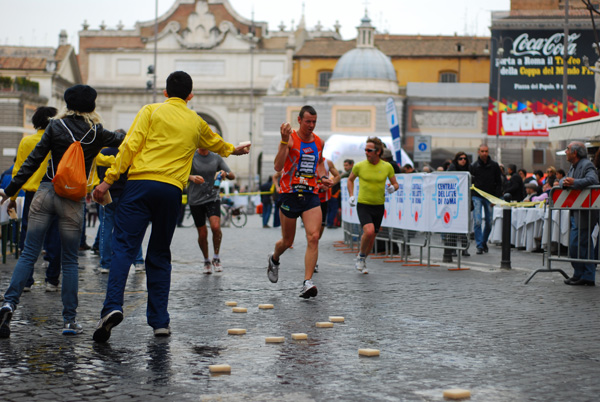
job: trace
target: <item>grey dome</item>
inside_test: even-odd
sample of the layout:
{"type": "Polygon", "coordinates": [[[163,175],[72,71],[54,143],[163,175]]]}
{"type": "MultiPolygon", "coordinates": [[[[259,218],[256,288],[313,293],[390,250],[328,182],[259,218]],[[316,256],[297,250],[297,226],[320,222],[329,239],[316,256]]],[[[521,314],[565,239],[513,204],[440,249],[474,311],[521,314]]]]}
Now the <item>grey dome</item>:
{"type": "Polygon", "coordinates": [[[361,47],[349,51],[340,58],[335,67],[332,75],[331,80],[350,79],[379,79],[397,82],[396,73],[389,57],[377,49],[372,47],[361,47]]]}

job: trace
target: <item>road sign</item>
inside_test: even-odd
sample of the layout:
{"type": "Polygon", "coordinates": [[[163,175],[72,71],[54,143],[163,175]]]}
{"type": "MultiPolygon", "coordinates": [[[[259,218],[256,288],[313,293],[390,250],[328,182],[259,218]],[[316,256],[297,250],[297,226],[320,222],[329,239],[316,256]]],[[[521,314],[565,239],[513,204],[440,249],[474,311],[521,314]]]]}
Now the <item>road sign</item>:
{"type": "Polygon", "coordinates": [[[418,162],[431,162],[431,136],[415,136],[413,161],[418,162]]]}

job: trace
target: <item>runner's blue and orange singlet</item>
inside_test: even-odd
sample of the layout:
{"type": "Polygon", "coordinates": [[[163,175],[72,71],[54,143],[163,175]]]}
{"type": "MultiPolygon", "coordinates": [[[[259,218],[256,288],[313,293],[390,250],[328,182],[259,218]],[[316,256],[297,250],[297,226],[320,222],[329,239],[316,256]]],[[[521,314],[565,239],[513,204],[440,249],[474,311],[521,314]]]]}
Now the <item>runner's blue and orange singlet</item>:
{"type": "Polygon", "coordinates": [[[317,166],[322,157],[323,144],[321,139],[317,135],[313,133],[314,141],[310,142],[306,142],[302,141],[296,131],[292,131],[291,137],[293,140],[293,145],[289,150],[289,155],[285,162],[282,176],[280,181],[281,193],[299,193],[306,192],[318,194],[317,175],[317,166]]]}

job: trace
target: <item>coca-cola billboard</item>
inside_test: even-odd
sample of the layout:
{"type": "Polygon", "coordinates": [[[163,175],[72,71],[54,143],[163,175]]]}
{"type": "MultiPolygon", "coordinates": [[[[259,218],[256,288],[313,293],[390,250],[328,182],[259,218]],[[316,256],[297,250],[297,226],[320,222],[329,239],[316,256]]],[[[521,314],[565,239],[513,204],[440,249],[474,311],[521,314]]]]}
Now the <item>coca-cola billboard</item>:
{"type": "MultiPolygon", "coordinates": [[[[564,36],[563,31],[551,30],[511,31],[492,30],[491,50],[490,97],[488,116],[488,135],[517,136],[548,136],[548,128],[561,123],[563,114],[563,70],[564,36]],[[500,46],[504,49],[503,54],[499,56],[497,51],[500,46]],[[498,79],[500,83],[500,92],[498,98],[498,79]]],[[[600,90],[600,62],[593,48],[594,36],[592,31],[573,30],[569,32],[567,66],[568,80],[567,91],[568,97],[567,120],[571,121],[598,115],[598,107],[595,103],[595,87],[597,81],[600,90]],[[591,69],[585,66],[584,56],[588,56],[591,69]]]]}

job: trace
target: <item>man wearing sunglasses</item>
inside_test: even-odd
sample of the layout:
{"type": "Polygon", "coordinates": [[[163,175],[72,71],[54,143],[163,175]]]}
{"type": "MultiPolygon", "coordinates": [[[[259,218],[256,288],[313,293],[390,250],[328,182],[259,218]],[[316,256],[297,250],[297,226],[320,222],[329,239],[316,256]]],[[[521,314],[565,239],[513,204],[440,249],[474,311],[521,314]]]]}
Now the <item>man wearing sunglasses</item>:
{"type": "Polygon", "coordinates": [[[379,230],[384,214],[385,193],[392,193],[397,190],[399,186],[395,177],[393,167],[387,162],[381,159],[383,151],[383,144],[378,137],[368,137],[365,147],[366,160],[355,164],[349,177],[347,183],[351,206],[357,206],[357,212],[363,231],[359,255],[357,256],[355,268],[363,274],[367,274],[366,258],[370,250],[372,250],[376,235],[379,230]],[[358,198],[358,205],[354,194],[354,182],[357,177],[360,178],[360,182],[358,198]],[[386,187],[386,178],[392,183],[386,187]]]}

